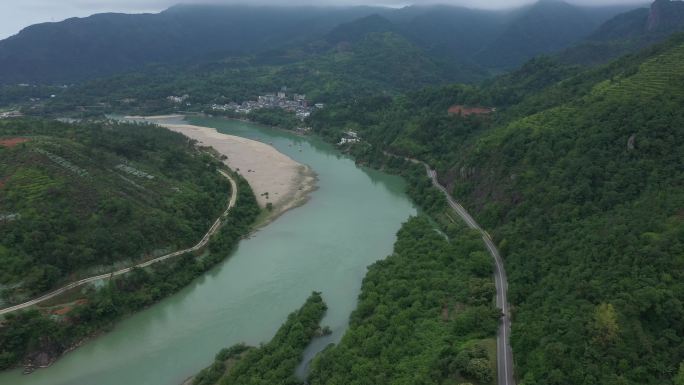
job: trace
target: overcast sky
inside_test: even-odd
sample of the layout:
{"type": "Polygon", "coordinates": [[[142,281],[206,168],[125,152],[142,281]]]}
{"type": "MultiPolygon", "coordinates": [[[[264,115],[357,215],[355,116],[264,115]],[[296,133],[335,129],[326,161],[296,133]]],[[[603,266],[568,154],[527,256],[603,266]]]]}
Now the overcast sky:
{"type": "MultiPolygon", "coordinates": [[[[299,4],[318,5],[334,4],[339,5],[378,5],[399,6],[411,4],[428,4],[435,3],[463,5],[480,8],[497,8],[518,6],[522,4],[533,2],[534,0],[400,0],[323,0],[316,1],[306,0],[201,0],[54,0],[0,0],[0,39],[16,34],[24,27],[41,22],[60,21],[70,17],[82,17],[101,12],[119,12],[132,13],[157,12],[177,3],[195,3],[199,4],[214,3],[280,4],[285,5],[299,4]]],[[[620,4],[631,3],[642,4],[645,0],[569,0],[569,2],[587,5],[620,4]]]]}

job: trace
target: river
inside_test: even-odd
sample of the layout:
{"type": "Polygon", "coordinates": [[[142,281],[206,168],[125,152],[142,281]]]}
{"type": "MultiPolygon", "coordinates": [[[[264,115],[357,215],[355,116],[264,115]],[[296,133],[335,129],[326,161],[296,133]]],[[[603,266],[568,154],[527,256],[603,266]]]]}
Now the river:
{"type": "Polygon", "coordinates": [[[333,146],[311,137],[302,137],[282,131],[244,122],[209,118],[192,118],[189,123],[217,128],[221,132],[273,144],[279,150],[301,163],[309,165],[319,176],[318,187],[308,203],[287,213],[241,242],[231,257],[180,292],[118,323],[113,330],[91,341],[60,359],[51,367],[24,376],[17,370],[0,374],[0,385],[176,385],[212,362],[215,354],[222,348],[241,342],[255,345],[270,340],[287,315],[301,306],[312,291],[321,291],[329,309],[323,323],[334,331],[326,340],[318,341],[306,352],[309,357],[329,342],[339,341],[346,328],[349,316],[354,307],[367,266],[391,253],[396,234],[402,223],[417,210],[404,192],[404,180],[373,170],[357,167],[351,159],[340,154],[333,146]]]}

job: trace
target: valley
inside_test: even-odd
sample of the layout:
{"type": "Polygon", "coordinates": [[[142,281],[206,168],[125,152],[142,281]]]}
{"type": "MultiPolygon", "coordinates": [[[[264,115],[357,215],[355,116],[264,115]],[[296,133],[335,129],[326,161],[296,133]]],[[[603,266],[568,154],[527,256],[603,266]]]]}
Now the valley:
{"type": "Polygon", "coordinates": [[[647,5],[547,0],[489,5],[491,9],[470,8],[455,0],[439,5],[359,6],[340,0],[339,6],[282,6],[271,0],[262,5],[179,5],[148,14],[100,14],[31,26],[0,42],[0,308],[0,383],[25,384],[132,383],[202,385],[282,384],[589,385],[684,385],[684,287],[681,283],[684,259],[684,0],[656,0],[647,5]]]}
{"type": "Polygon", "coordinates": [[[221,120],[190,120],[191,124],[216,127],[221,132],[273,144],[278,150],[298,161],[311,166],[318,176],[318,187],[306,205],[289,212],[243,241],[228,260],[178,294],[119,322],[112,331],[100,336],[65,356],[50,367],[25,376],[19,371],[0,374],[0,382],[62,384],[88,383],[117,384],[124,380],[134,382],[142,377],[160,384],[179,383],[210,362],[210,357],[223,347],[240,342],[255,344],[269,339],[288,313],[299,307],[312,290],[322,291],[329,309],[323,323],[332,329],[331,340],[339,339],[343,334],[367,265],[390,252],[395,233],[402,222],[416,211],[403,193],[403,183],[400,179],[370,170],[357,169],[353,161],[338,154],[331,146],[319,141],[241,122],[221,120]],[[158,370],[151,370],[150,352],[157,358],[158,370]],[[363,242],[348,243],[349,238],[367,240],[363,242]],[[199,348],[189,349],[191,340],[199,348]],[[363,210],[352,209],[361,205],[363,210]]]}

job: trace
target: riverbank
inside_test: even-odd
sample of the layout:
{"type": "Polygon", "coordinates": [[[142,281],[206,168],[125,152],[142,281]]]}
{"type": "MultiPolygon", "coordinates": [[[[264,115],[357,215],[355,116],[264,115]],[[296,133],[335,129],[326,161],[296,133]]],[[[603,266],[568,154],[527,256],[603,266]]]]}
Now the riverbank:
{"type": "Polygon", "coordinates": [[[125,119],[155,123],[197,141],[199,146],[206,146],[214,148],[220,155],[225,156],[224,163],[247,180],[254,192],[260,207],[269,209],[269,216],[265,219],[263,224],[273,220],[287,211],[306,203],[311,194],[317,187],[317,177],[311,168],[297,162],[268,144],[236,136],[220,133],[214,128],[185,124],[170,123],[169,120],[182,118],[181,114],[149,117],[127,116],[125,119]]]}
{"type": "MultiPolygon", "coordinates": [[[[282,216],[247,239],[242,240],[232,253],[229,260],[175,294],[116,323],[114,328],[63,357],[48,369],[38,370],[29,376],[22,376],[21,369],[0,373],[0,383],[19,385],[46,385],[146,383],[152,385],[178,384],[213,361],[215,353],[227,346],[242,342],[254,346],[271,339],[293,309],[297,309],[312,291],[320,291],[330,306],[324,322],[333,332],[322,344],[337,342],[347,328],[367,266],[390,253],[401,223],[416,211],[404,193],[406,184],[399,178],[356,166],[352,160],[339,154],[337,148],[313,137],[296,137],[286,132],[267,129],[256,125],[224,119],[193,118],[195,125],[215,127],[220,131],[268,143],[300,163],[310,165],[318,175],[319,188],[305,205],[282,216]]],[[[165,274],[164,281],[172,282],[195,269],[192,265],[165,274]]],[[[125,303],[116,299],[113,310],[118,312],[125,303]]],[[[225,248],[217,243],[215,251],[220,252],[225,248]]],[[[122,281],[121,288],[129,286],[122,281]]]]}

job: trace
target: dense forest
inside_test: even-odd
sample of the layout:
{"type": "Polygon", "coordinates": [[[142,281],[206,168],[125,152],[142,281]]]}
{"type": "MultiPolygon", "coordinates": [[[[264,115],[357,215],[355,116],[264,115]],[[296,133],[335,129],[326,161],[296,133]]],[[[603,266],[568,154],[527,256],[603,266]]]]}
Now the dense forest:
{"type": "MultiPolygon", "coordinates": [[[[653,43],[684,26],[684,18],[665,11],[657,34],[639,30],[622,12],[629,10],[628,6],[584,7],[559,1],[541,1],[535,4],[504,12],[497,12],[446,6],[413,6],[400,9],[365,7],[335,8],[300,7],[282,12],[271,7],[224,7],[186,6],[176,7],[156,15],[97,15],[87,18],[30,27],[18,35],[0,42],[0,65],[10,69],[0,76],[0,106],[19,105],[29,114],[93,116],[122,111],[144,114],[156,114],[177,111],[201,111],[212,103],[242,102],[287,85],[293,92],[307,94],[311,101],[331,103],[355,100],[374,95],[397,95],[431,85],[444,85],[452,82],[475,83],[515,67],[540,54],[554,54],[566,48],[561,54],[566,62],[586,64],[605,61],[616,55],[633,51],[653,43]],[[180,53],[178,43],[169,48],[167,41],[157,42],[158,36],[176,36],[186,54],[180,53]],[[621,49],[598,48],[595,41],[586,39],[590,36],[606,36],[606,43],[621,49]],[[50,31],[60,36],[60,40],[44,47],[41,38],[50,31]],[[167,96],[188,95],[187,101],[181,105],[168,101],[167,96]],[[30,56],[20,54],[25,44],[37,45],[30,56]],[[648,34],[642,44],[632,44],[634,34],[648,34]],[[76,55],[61,56],[79,44],[85,47],[76,55]],[[132,25],[141,37],[125,39],[132,25]],[[83,36],[89,36],[102,44],[83,43],[83,36]],[[15,84],[21,80],[2,81],[3,76],[13,79],[27,79],[28,84],[15,84]],[[33,75],[45,63],[50,63],[49,69],[33,75]],[[232,35],[243,30],[239,38],[216,38],[232,35]],[[98,52],[100,46],[108,46],[107,52],[98,52]],[[144,46],[135,50],[130,42],[144,46]]],[[[644,7],[639,14],[650,14],[644,7]]]]}
{"type": "Polygon", "coordinates": [[[241,239],[251,231],[253,223],[261,211],[247,182],[235,174],[238,184],[238,195],[236,205],[223,220],[222,226],[209,242],[209,253],[198,257],[188,254],[174,258],[164,263],[158,263],[144,269],[134,269],[131,273],[111,279],[100,289],[88,288],[75,295],[78,299],[67,307],[70,311],[66,313],[54,312],[49,307],[7,314],[0,328],[0,369],[7,369],[21,364],[30,367],[47,365],[84,339],[109,328],[122,317],[151,305],[163,298],[178,291],[228,257],[241,239]]]}
{"type": "Polygon", "coordinates": [[[271,341],[258,347],[249,347],[243,344],[238,344],[222,350],[216,355],[215,362],[209,367],[197,374],[193,380],[193,385],[212,385],[216,384],[229,385],[254,384],[252,385],[288,384],[295,385],[300,383],[294,376],[295,369],[299,364],[302,358],[304,350],[313,338],[323,333],[320,323],[327,309],[320,293],[314,292],[306,301],[300,309],[290,314],[271,341]]]}
{"type": "Polygon", "coordinates": [[[315,358],[308,380],[309,384],[447,384],[471,382],[478,384],[492,384],[496,376],[494,342],[500,313],[493,303],[495,289],[492,277],[492,260],[485,250],[479,235],[462,227],[446,236],[424,217],[410,219],[398,233],[393,255],[371,266],[364,280],[357,308],[351,316],[349,329],[339,344],[329,347],[315,358]]]}
{"type": "Polygon", "coordinates": [[[409,6],[400,8],[372,6],[258,6],[234,4],[228,5],[177,5],[157,14],[133,14],[105,13],[83,18],[72,18],[59,22],[33,25],[0,42],[0,85],[21,83],[63,85],[134,71],[160,63],[191,67],[200,63],[219,65],[234,61],[249,60],[251,65],[270,65],[296,62],[306,56],[345,47],[357,37],[373,33],[389,32],[406,42],[396,47],[407,51],[396,51],[385,61],[389,67],[404,64],[391,59],[397,55],[428,63],[428,58],[448,62],[455,71],[451,74],[462,81],[475,74],[481,75],[491,69],[511,68],[536,55],[562,49],[588,35],[604,21],[633,6],[588,7],[557,1],[540,1],[535,4],[496,10],[471,9],[457,6],[409,6]],[[417,48],[424,58],[410,56],[417,48]]]}
{"type": "Polygon", "coordinates": [[[680,363],[684,360],[681,270],[684,263],[683,187],[684,119],[680,106],[684,104],[684,37],[678,35],[666,43],[595,69],[569,67],[547,58],[536,59],[518,70],[477,87],[461,85],[428,89],[397,97],[379,96],[338,103],[316,113],[311,120],[315,131],[335,142],[344,130],[357,130],[365,141],[347,148],[359,162],[402,174],[410,180],[409,194],[441,225],[448,239],[424,218],[413,219],[400,230],[394,254],[370,267],[350,327],[340,343],[327,348],[314,359],[308,382],[314,384],[381,383],[489,383],[495,374],[487,341],[496,331],[499,315],[492,305],[491,262],[478,238],[450,222],[441,196],[432,189],[421,167],[387,153],[419,158],[437,167],[442,179],[493,235],[505,256],[513,308],[513,346],[518,378],[525,384],[679,384],[684,376],[680,363]],[[448,114],[452,105],[494,108],[488,114],[448,114]]]}
{"type": "MultiPolygon", "coordinates": [[[[496,357],[494,341],[500,315],[493,303],[495,289],[492,277],[492,262],[485,250],[479,235],[459,226],[448,231],[448,238],[426,217],[411,218],[399,231],[393,254],[371,266],[363,283],[358,306],[352,314],[349,329],[339,344],[330,346],[315,358],[307,383],[313,384],[370,384],[393,383],[420,384],[450,384],[468,381],[474,384],[492,384],[496,374],[496,357]]],[[[232,384],[302,384],[293,375],[307,345],[320,331],[318,323],[325,309],[319,295],[315,293],[301,309],[290,316],[271,342],[254,349],[238,344],[217,354],[215,363],[195,376],[194,385],[232,384]]]]}
{"type": "Polygon", "coordinates": [[[87,274],[106,269],[116,263],[138,261],[146,257],[191,246],[197,242],[225,208],[230,194],[228,181],[217,172],[220,162],[211,156],[196,149],[193,143],[183,136],[158,127],[109,122],[73,124],[31,119],[15,120],[0,121],[0,164],[0,263],[3,267],[0,276],[5,301],[16,302],[87,274]]]}
{"type": "Polygon", "coordinates": [[[331,139],[350,128],[358,131],[366,142],[348,149],[362,161],[378,165],[387,162],[386,152],[419,158],[436,167],[442,180],[495,238],[505,256],[513,315],[512,342],[518,376],[523,384],[671,384],[684,357],[681,273],[684,262],[684,185],[684,133],[684,66],[684,37],[680,35],[661,45],[588,71],[564,66],[547,59],[536,60],[517,71],[477,87],[457,86],[425,90],[396,98],[381,97],[333,106],[313,116],[314,129],[331,139]],[[450,105],[497,107],[493,113],[477,115],[447,114],[450,105]]]}
{"type": "MultiPolygon", "coordinates": [[[[48,114],[74,110],[97,114],[110,111],[165,112],[183,109],[202,111],[208,103],[241,101],[283,86],[329,103],[308,120],[315,133],[335,143],[348,129],[359,133],[362,142],[342,147],[360,163],[400,174],[409,179],[408,193],[428,215],[412,219],[400,229],[393,254],[370,267],[346,336],[313,359],[308,384],[491,384],[496,376],[494,338],[500,314],[493,304],[492,262],[478,236],[466,230],[455,220],[419,165],[402,159],[410,156],[434,166],[442,182],[495,239],[505,260],[512,313],[512,343],[518,382],[525,385],[587,384],[628,385],[684,384],[684,167],[684,35],[590,69],[569,63],[593,64],[660,40],[679,25],[676,18],[661,18],[672,30],[645,30],[640,22],[649,12],[637,11],[612,19],[581,45],[557,57],[537,57],[513,72],[473,85],[437,86],[466,73],[469,80],[481,79],[479,70],[440,57],[454,42],[420,42],[387,14],[341,25],[314,44],[215,63],[157,67],[61,89],[11,86],[0,89],[0,99],[16,103],[28,97],[47,99],[24,107],[25,113],[48,114]],[[164,98],[189,93],[188,105],[176,106],[164,98]]],[[[225,204],[227,184],[215,174],[216,162],[171,134],[153,139],[137,126],[114,125],[136,140],[128,142],[113,133],[112,124],[65,124],[23,120],[0,124],[2,137],[22,138],[0,149],[0,222],[2,279],[7,300],[42,291],[80,270],[192,241],[225,204]],[[146,234],[141,227],[131,234],[118,228],[127,220],[148,220],[151,212],[158,221],[154,249],[136,248],[146,234]],[[82,233],[79,225],[105,229],[108,255],[82,233]],[[65,251],[72,239],[80,241],[78,257],[65,251]],[[197,212],[198,198],[216,203],[197,212]],[[59,127],[69,134],[55,137],[51,127],[59,127]],[[85,198],[69,202],[75,192],[85,198]],[[28,277],[17,287],[20,272],[28,277]],[[47,254],[42,245],[57,251],[47,254]]],[[[87,293],[87,301],[59,321],[34,311],[8,316],[0,330],[0,369],[53,357],[124,314],[148,305],[181,287],[223,258],[259,212],[247,184],[241,180],[239,204],[203,259],[191,256],[112,280],[104,289],[87,293]]],[[[214,363],[195,378],[196,385],[246,383],[302,383],[292,375],[305,347],[318,332],[325,305],[315,293],[298,312],[292,314],[272,341],[255,349],[238,344],[219,353],[214,363]]],[[[560,42],[541,39],[528,51],[529,56],[571,43],[590,22],[573,11],[560,42]]],[[[504,68],[523,60],[504,37],[492,33],[484,56],[507,52],[504,68]]],[[[554,18],[540,26],[525,18],[505,24],[520,35],[543,33],[554,18]]],[[[287,127],[295,124],[290,115],[264,110],[253,117],[265,123],[287,127]]],[[[440,20],[408,18],[410,25],[440,20]]]]}
{"type": "MultiPolygon", "coordinates": [[[[91,114],[124,111],[145,114],[154,114],[177,111],[201,111],[209,105],[251,100],[285,86],[292,92],[304,94],[312,101],[334,102],[383,93],[393,95],[445,81],[472,80],[483,78],[472,75],[458,77],[453,64],[431,58],[421,49],[399,34],[392,32],[371,33],[356,41],[333,45],[328,43],[313,52],[298,53],[295,58],[285,63],[257,63],[252,57],[236,58],[225,62],[195,65],[190,67],[166,65],[153,66],[139,71],[90,81],[56,91],[56,97],[24,104],[24,112],[32,114],[61,114],[87,111],[91,114]],[[181,106],[166,99],[172,95],[189,95],[188,99],[181,106]]],[[[15,87],[2,87],[0,91],[0,100],[27,100],[30,88],[22,90],[15,87]]]]}

